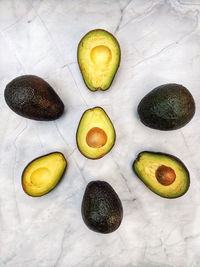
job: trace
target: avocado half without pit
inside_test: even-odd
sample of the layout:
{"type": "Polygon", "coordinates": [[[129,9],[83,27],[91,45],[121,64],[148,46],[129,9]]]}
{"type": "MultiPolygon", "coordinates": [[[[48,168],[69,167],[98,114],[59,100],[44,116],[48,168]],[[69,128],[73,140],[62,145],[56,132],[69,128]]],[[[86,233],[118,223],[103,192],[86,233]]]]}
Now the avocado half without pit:
{"type": "Polygon", "coordinates": [[[150,190],[164,198],[176,198],[181,196],[185,194],[189,188],[190,182],[190,177],[189,172],[184,164],[181,160],[176,157],[171,155],[158,152],[152,152],[144,151],[139,154],[133,164],[133,169],[137,176],[150,190]]]}
{"type": "Polygon", "coordinates": [[[78,149],[85,157],[92,159],[97,159],[102,157],[111,150],[115,142],[116,135],[115,130],[111,121],[106,113],[102,108],[98,107],[94,107],[94,108],[86,110],[82,116],[78,127],[76,136],[78,149]]]}
{"type": "Polygon", "coordinates": [[[78,46],[77,54],[79,67],[83,78],[86,85],[91,91],[102,90],[107,90],[110,86],[113,80],[119,66],[120,62],[120,55],[121,57],[120,47],[115,37],[110,33],[104,30],[100,29],[96,29],[87,33],[81,40],[78,46]]]}
{"type": "Polygon", "coordinates": [[[195,103],[193,97],[187,88],[181,85],[177,84],[166,84],[158,87],[149,92],[141,101],[138,106],[138,112],[141,122],[145,125],[151,128],[161,130],[173,130],[181,128],[185,125],[191,120],[195,113],[195,103]]]}
{"type": "Polygon", "coordinates": [[[123,209],[121,201],[117,194],[111,186],[111,185],[106,182],[102,181],[91,181],[87,186],[83,197],[82,204],[82,217],[85,223],[88,227],[90,229],[97,232],[107,234],[105,233],[110,233],[116,230],[120,226],[123,216],[123,209]]]}
{"type": "Polygon", "coordinates": [[[46,194],[55,188],[55,187],[61,179],[62,178],[65,171],[66,170],[67,162],[63,154],[59,152],[55,152],[37,158],[30,162],[25,168],[22,175],[22,185],[24,192],[33,197],[39,197],[46,194]]]}
{"type": "Polygon", "coordinates": [[[64,104],[51,86],[45,81],[39,77],[32,75],[25,75],[16,78],[9,83],[6,87],[4,94],[5,100],[8,106],[17,114],[30,119],[44,121],[54,120],[60,117],[64,110],[64,104]]]}

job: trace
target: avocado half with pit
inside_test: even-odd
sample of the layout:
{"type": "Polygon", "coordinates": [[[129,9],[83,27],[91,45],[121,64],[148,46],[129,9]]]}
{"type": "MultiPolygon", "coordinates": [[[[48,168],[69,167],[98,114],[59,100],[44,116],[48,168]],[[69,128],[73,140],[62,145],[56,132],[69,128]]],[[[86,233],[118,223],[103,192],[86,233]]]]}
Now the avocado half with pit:
{"type": "Polygon", "coordinates": [[[22,185],[24,192],[33,197],[39,197],[48,193],[53,189],[55,188],[55,187],[61,179],[62,178],[65,171],[66,170],[67,162],[63,154],[59,152],[55,152],[37,158],[30,162],[25,168],[22,175],[22,185]]]}
{"type": "Polygon", "coordinates": [[[176,198],[181,196],[185,194],[189,188],[190,182],[190,177],[189,172],[184,164],[181,160],[176,157],[171,155],[158,152],[152,152],[144,151],[139,154],[133,164],[133,169],[136,174],[141,181],[152,191],[162,197],[167,198],[176,198]]]}
{"type": "Polygon", "coordinates": [[[119,66],[120,62],[121,53],[119,44],[115,37],[110,33],[104,30],[100,29],[96,29],[89,32],[82,38],[78,46],[77,54],[79,67],[83,78],[86,85],[91,91],[102,90],[107,90],[110,86],[113,80],[119,66]]]}
{"type": "Polygon", "coordinates": [[[102,157],[110,151],[113,146],[115,142],[116,135],[115,130],[111,121],[105,111],[100,107],[94,107],[94,108],[86,110],[82,116],[78,127],[76,136],[77,144],[80,152],[86,157],[92,159],[97,159],[102,157]]]}

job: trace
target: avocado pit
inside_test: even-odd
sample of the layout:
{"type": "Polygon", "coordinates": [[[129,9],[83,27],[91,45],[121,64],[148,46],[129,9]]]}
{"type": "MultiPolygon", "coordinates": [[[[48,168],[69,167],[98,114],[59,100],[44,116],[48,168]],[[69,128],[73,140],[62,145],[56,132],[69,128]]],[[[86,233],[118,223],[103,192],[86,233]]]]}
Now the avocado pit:
{"type": "Polygon", "coordinates": [[[105,132],[101,128],[97,127],[92,127],[94,128],[91,128],[87,134],[86,139],[86,141],[88,145],[89,146],[93,148],[98,148],[102,147],[106,144],[107,140],[107,136],[105,132]]]}
{"type": "Polygon", "coordinates": [[[175,181],[176,177],[175,171],[171,168],[167,166],[163,165],[162,165],[158,167],[155,173],[156,178],[160,184],[164,185],[165,186],[171,185],[174,181],[175,181]]]}

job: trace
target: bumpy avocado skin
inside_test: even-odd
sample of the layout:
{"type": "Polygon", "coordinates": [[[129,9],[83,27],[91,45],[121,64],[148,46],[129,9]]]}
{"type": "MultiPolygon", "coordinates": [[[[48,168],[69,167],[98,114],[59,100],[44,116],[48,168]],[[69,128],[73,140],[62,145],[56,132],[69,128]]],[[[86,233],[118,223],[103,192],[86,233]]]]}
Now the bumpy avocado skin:
{"type": "Polygon", "coordinates": [[[167,153],[157,152],[147,151],[143,151],[139,153],[137,157],[133,163],[132,167],[133,171],[138,178],[154,193],[164,198],[171,199],[178,198],[184,195],[188,190],[190,186],[190,174],[187,168],[183,162],[177,157],[173,155],[167,153]],[[154,190],[154,191],[145,183],[142,176],[138,175],[138,174],[135,168],[136,163],[140,160],[140,158],[143,153],[147,153],[160,156],[165,156],[170,158],[175,161],[177,161],[184,170],[187,175],[187,185],[183,193],[179,195],[171,197],[163,195],[162,193],[162,195],[157,191],[154,190]]]}
{"type": "Polygon", "coordinates": [[[175,130],[180,128],[187,124],[191,120],[195,113],[195,103],[193,97],[189,91],[184,86],[177,84],[166,84],[158,87],[154,89],[145,96],[141,101],[138,106],[138,112],[141,122],[145,125],[151,128],[161,130],[175,130]]]}
{"type": "Polygon", "coordinates": [[[120,226],[123,216],[123,208],[120,200],[118,196],[114,190],[107,182],[101,181],[91,181],[87,186],[83,197],[82,206],[82,217],[84,221],[88,228],[96,232],[102,233],[107,234],[105,233],[110,233],[116,230],[120,226]]]}
{"type": "Polygon", "coordinates": [[[45,81],[39,77],[32,75],[25,75],[16,78],[9,83],[6,87],[4,94],[5,100],[9,107],[17,114],[27,118],[35,120],[44,121],[54,120],[60,117],[64,110],[64,105],[60,98],[49,84],[45,81]]]}

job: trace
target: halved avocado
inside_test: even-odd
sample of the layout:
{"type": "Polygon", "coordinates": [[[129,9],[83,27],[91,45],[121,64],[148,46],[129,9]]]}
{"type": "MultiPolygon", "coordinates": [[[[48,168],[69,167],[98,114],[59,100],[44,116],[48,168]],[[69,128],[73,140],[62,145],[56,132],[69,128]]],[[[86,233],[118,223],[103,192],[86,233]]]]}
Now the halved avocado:
{"type": "Polygon", "coordinates": [[[136,159],[133,164],[133,169],[136,174],[149,189],[162,197],[167,198],[176,198],[181,196],[186,193],[189,187],[190,181],[190,177],[189,172],[184,164],[181,160],[174,156],[167,154],[156,152],[151,152],[145,151],[140,153],[136,159]]]}
{"type": "Polygon", "coordinates": [[[86,157],[92,159],[97,159],[102,157],[111,150],[115,142],[116,135],[115,130],[111,121],[106,113],[102,108],[98,107],[94,107],[94,108],[86,110],[82,116],[78,127],[76,137],[77,141],[77,145],[81,153],[86,157]]]}
{"type": "Polygon", "coordinates": [[[104,30],[100,29],[96,29],[87,33],[81,40],[78,46],[77,56],[78,58],[78,62],[84,81],[86,85],[91,91],[102,90],[107,90],[110,86],[113,80],[119,66],[121,53],[119,44],[115,37],[110,33],[104,30]]]}
{"type": "Polygon", "coordinates": [[[22,175],[22,185],[24,192],[33,197],[38,197],[46,194],[50,192],[58,183],[61,179],[65,171],[67,164],[67,162],[63,154],[59,152],[55,152],[37,158],[30,162],[25,168],[22,175]]]}

